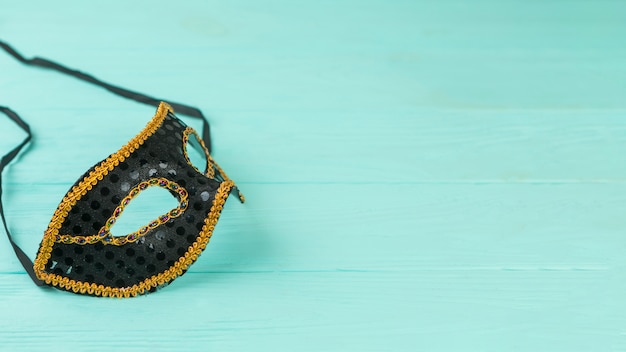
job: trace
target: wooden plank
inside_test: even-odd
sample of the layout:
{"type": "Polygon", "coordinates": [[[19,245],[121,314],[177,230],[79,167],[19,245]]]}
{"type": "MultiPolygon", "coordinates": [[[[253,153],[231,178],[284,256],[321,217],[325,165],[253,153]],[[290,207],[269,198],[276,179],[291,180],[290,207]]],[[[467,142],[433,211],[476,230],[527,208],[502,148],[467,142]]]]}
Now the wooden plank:
{"type": "MultiPolygon", "coordinates": [[[[465,185],[437,184],[411,185],[282,185],[248,185],[244,189],[250,202],[243,206],[231,199],[227,204],[206,257],[194,265],[192,271],[267,271],[320,270],[325,271],[452,270],[604,270],[624,264],[622,237],[626,220],[621,215],[626,209],[623,199],[625,184],[465,185]]],[[[5,200],[13,206],[6,212],[16,237],[31,253],[35,253],[57,200],[53,193],[63,194],[64,189],[53,185],[33,185],[28,193],[11,191],[5,200]]],[[[3,246],[0,253],[6,260],[0,263],[0,272],[20,271],[19,263],[10,254],[10,249],[3,246]]],[[[144,209],[143,213],[150,214],[151,209],[144,209]]]]}
{"type": "Polygon", "coordinates": [[[160,293],[131,300],[94,299],[52,290],[35,289],[23,274],[17,278],[0,273],[1,310],[0,333],[4,348],[30,350],[67,349],[76,350],[100,350],[104,347],[137,350],[251,350],[384,350],[391,347],[401,351],[421,350],[470,350],[495,351],[503,349],[520,350],[609,350],[623,345],[623,307],[619,292],[624,287],[615,276],[622,276],[616,271],[528,271],[476,270],[424,271],[405,272],[300,272],[224,273],[189,273],[160,293]]]}
{"type": "MultiPolygon", "coordinates": [[[[326,183],[489,182],[623,182],[626,177],[626,122],[622,117],[624,113],[615,111],[516,111],[512,112],[490,111],[415,110],[411,112],[393,113],[391,123],[373,113],[328,113],[321,117],[316,114],[304,113],[296,118],[290,113],[281,112],[259,113],[252,117],[245,113],[230,113],[228,121],[219,119],[214,127],[216,158],[236,181],[244,183],[326,183]],[[274,128],[261,127],[270,122],[274,128]],[[261,128],[264,133],[256,133],[261,128]]],[[[92,113],[101,118],[89,123],[89,127],[77,123],[90,111],[79,109],[47,114],[40,110],[27,115],[55,118],[60,128],[46,128],[40,117],[33,120],[37,148],[32,148],[19,164],[12,166],[6,181],[10,185],[14,182],[72,184],[82,172],[123,145],[146,124],[153,113],[152,109],[135,107],[128,112],[112,109],[92,113]],[[43,176],[40,171],[45,164],[54,177],[43,176]],[[101,131],[94,135],[84,130],[101,131]]]]}

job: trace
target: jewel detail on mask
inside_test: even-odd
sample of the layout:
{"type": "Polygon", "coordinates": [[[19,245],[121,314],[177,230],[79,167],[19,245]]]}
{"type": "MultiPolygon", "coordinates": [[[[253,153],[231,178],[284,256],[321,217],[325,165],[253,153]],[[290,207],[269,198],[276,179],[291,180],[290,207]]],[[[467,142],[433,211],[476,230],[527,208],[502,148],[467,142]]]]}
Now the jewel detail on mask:
{"type": "Polygon", "coordinates": [[[57,235],[54,242],[60,242],[66,244],[71,244],[73,243],[82,245],[89,244],[93,244],[101,241],[105,244],[117,245],[121,245],[134,242],[141,237],[148,233],[148,231],[157,227],[181,215],[188,208],[188,193],[184,188],[175,182],[162,178],[155,178],[142,182],[131,190],[128,196],[123,199],[115,210],[113,214],[106,222],[96,235],[87,236],[57,235]],[[180,196],[178,207],[171,210],[166,214],[161,215],[147,225],[142,227],[137,231],[131,233],[124,236],[113,236],[110,231],[112,227],[123,213],[125,207],[144,190],[152,186],[158,186],[167,189],[180,196]]]}

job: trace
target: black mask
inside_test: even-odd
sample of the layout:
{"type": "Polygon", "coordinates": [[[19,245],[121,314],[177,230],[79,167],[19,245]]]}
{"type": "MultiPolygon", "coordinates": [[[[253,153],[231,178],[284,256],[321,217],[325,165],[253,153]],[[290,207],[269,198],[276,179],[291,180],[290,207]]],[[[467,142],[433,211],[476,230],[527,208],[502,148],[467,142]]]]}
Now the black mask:
{"type": "MultiPolygon", "coordinates": [[[[142,131],[118,151],[93,167],[82,176],[66,194],[54,214],[42,241],[34,264],[12,239],[5,220],[1,202],[0,213],[9,239],[23,266],[37,285],[49,285],[76,293],[100,296],[129,297],[150,292],[169,283],[184,273],[203,251],[210,239],[226,199],[231,192],[235,192],[243,203],[244,199],[232,182],[211,156],[209,148],[194,130],[186,125],[174,115],[174,108],[192,117],[201,118],[204,124],[203,135],[208,144],[208,124],[199,110],[182,104],[166,104],[156,99],[102,82],[89,75],[66,68],[49,60],[38,58],[26,59],[5,43],[0,42],[1,47],[22,62],[63,72],[103,87],[119,95],[141,102],[158,106],[157,113],[142,131]],[[139,194],[150,187],[160,187],[169,191],[178,201],[178,206],[131,233],[120,236],[112,236],[111,229],[123,213],[126,206],[139,194]],[[200,170],[189,161],[187,147],[197,148],[206,158],[206,169],[200,170]]],[[[2,159],[0,172],[31,138],[29,126],[15,113],[4,106],[1,110],[27,132],[28,136],[22,143],[2,159]]]]}

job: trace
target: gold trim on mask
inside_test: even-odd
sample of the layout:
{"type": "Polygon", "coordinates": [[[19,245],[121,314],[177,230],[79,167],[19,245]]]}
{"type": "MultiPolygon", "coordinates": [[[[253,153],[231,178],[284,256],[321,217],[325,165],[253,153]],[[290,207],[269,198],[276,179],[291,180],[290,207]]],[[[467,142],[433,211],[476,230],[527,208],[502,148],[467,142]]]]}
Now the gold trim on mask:
{"type": "Polygon", "coordinates": [[[210,154],[204,142],[193,128],[187,127],[183,132],[183,154],[188,164],[200,173],[210,178],[214,178],[215,174],[215,169],[212,163],[212,158],[211,160],[210,154]],[[207,169],[206,173],[198,169],[190,160],[187,150],[189,139],[189,135],[193,134],[199,142],[204,152],[206,158],[207,164],[207,169]]]}
{"type": "Polygon", "coordinates": [[[147,181],[141,182],[129,192],[105,223],[95,235],[84,236],[78,235],[62,235],[56,234],[55,239],[56,243],[85,245],[100,242],[104,244],[108,244],[120,246],[125,244],[134,242],[145,235],[151,230],[180,216],[188,207],[188,191],[175,182],[162,178],[152,178],[147,181]],[[147,189],[152,186],[158,186],[162,188],[167,189],[177,194],[179,198],[179,206],[162,215],[141,227],[136,231],[123,236],[112,236],[111,229],[123,212],[133,199],[139,195],[142,191],[147,189]]]}

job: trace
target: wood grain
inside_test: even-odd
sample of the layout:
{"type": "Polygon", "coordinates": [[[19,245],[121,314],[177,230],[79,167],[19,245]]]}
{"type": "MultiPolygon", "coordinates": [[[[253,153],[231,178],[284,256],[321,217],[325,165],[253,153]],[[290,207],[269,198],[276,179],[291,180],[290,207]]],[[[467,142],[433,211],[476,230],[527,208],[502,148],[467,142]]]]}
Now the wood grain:
{"type": "MultiPolygon", "coordinates": [[[[0,350],[43,350],[400,351],[626,351],[625,265],[626,123],[626,5],[620,1],[326,1],[306,2],[270,1],[110,2],[95,5],[64,0],[51,3],[35,1],[0,5],[0,36],[28,55],[46,56],[110,81],[174,101],[194,104],[210,115],[216,158],[250,200],[245,206],[229,200],[208,249],[188,273],[158,293],[130,300],[96,299],[33,286],[4,238],[0,243],[0,350]]],[[[56,204],[79,175],[125,143],[146,124],[155,112],[58,74],[27,68],[0,54],[0,103],[18,111],[34,128],[34,142],[4,176],[6,214],[17,241],[33,256],[56,204]]],[[[8,121],[0,120],[0,151],[7,151],[24,136],[8,121]]]]}

